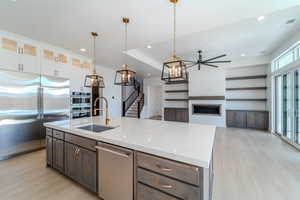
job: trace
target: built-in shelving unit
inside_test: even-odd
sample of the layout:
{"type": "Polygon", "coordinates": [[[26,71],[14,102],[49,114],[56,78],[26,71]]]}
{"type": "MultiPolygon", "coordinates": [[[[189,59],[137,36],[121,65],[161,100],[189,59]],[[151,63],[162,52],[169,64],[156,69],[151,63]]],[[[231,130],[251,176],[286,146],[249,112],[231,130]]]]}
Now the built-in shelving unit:
{"type": "Polygon", "coordinates": [[[91,108],[91,95],[90,93],[78,92],[72,92],[71,99],[71,118],[79,118],[88,117],[90,116],[91,108]]]}
{"type": "Polygon", "coordinates": [[[256,65],[258,66],[241,67],[233,68],[226,70],[226,119],[227,127],[250,128],[268,130],[268,125],[267,88],[267,65],[256,65]]]}
{"type": "Polygon", "coordinates": [[[189,95],[188,85],[188,81],[186,80],[177,80],[179,81],[166,82],[164,88],[164,120],[169,121],[173,121],[188,122],[189,120],[189,113],[188,104],[189,100],[188,93],[189,95]]]}

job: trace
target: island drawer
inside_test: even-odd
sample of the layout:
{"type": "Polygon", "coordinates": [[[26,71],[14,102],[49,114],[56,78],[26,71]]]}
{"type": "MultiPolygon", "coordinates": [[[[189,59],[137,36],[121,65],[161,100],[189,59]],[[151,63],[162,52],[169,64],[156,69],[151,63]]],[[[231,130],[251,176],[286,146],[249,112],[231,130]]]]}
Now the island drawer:
{"type": "Polygon", "coordinates": [[[53,137],[57,138],[58,139],[64,140],[64,132],[56,130],[53,130],[53,137]]]}
{"type": "Polygon", "coordinates": [[[185,164],[169,160],[160,158],[150,155],[138,152],[137,155],[137,164],[138,166],[158,173],[164,175],[189,183],[195,185],[199,185],[200,179],[200,175],[202,171],[202,170],[197,167],[192,166],[185,164]]]}
{"type": "Polygon", "coordinates": [[[47,136],[51,136],[52,138],[52,129],[50,128],[46,128],[46,134],[47,136]]]}
{"type": "Polygon", "coordinates": [[[95,145],[96,147],[96,141],[89,139],[78,136],[77,136],[70,134],[66,133],[65,136],[65,141],[67,141],[68,142],[82,147],[93,151],[96,151],[95,145]]]}
{"type": "Polygon", "coordinates": [[[137,178],[138,182],[145,184],[162,191],[174,196],[175,196],[181,199],[195,200],[199,200],[201,196],[200,193],[200,188],[195,186],[184,183],[167,177],[163,176],[157,174],[141,168],[137,168],[137,178]]]}
{"type": "Polygon", "coordinates": [[[137,185],[137,200],[180,200],[172,196],[166,194],[155,189],[149,187],[143,184],[139,183],[137,185]]]}

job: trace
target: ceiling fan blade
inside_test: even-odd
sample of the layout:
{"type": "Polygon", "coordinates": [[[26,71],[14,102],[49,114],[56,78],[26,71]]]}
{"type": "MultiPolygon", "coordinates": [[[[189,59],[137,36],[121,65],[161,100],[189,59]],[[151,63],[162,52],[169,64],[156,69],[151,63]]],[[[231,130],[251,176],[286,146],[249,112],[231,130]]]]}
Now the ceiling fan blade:
{"type": "Polygon", "coordinates": [[[194,64],[186,65],[186,69],[196,66],[198,64],[192,63],[194,64]]]}
{"type": "Polygon", "coordinates": [[[208,59],[203,61],[204,62],[206,62],[218,59],[226,56],[226,54],[224,54],[222,55],[208,59]]]}
{"type": "Polygon", "coordinates": [[[204,65],[211,66],[209,67],[219,68],[219,66],[214,65],[205,63],[201,63],[204,65]]]}
{"type": "Polygon", "coordinates": [[[228,61],[230,60],[226,61],[218,61],[204,62],[205,63],[231,63],[233,61],[228,61]]]}
{"type": "Polygon", "coordinates": [[[198,63],[194,61],[184,60],[184,62],[193,63],[198,63]]]}

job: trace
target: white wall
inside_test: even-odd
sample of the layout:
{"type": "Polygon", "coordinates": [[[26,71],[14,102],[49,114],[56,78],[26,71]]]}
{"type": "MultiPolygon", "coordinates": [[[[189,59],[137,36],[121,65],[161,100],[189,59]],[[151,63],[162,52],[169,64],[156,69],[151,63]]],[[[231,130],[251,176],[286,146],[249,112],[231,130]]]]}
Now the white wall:
{"type": "Polygon", "coordinates": [[[196,68],[194,68],[190,71],[189,76],[189,96],[225,96],[225,72],[224,68],[219,68],[203,67],[200,71],[196,68]]]}
{"type": "Polygon", "coordinates": [[[149,102],[148,107],[148,116],[151,117],[160,115],[161,117],[162,113],[162,109],[163,95],[163,89],[162,91],[163,86],[159,86],[153,85],[155,86],[149,86],[148,91],[149,99],[148,97],[149,102]]]}
{"type": "Polygon", "coordinates": [[[121,86],[118,86],[114,85],[115,70],[110,69],[106,67],[100,66],[96,66],[97,72],[99,74],[103,76],[104,77],[105,87],[103,90],[103,95],[108,99],[109,105],[109,113],[110,117],[120,117],[121,115],[121,86]]]}
{"type": "Polygon", "coordinates": [[[151,77],[143,80],[143,87],[145,98],[144,108],[143,109],[141,114],[141,118],[147,118],[151,117],[154,111],[151,109],[158,110],[159,104],[161,108],[161,112],[163,115],[162,108],[162,102],[164,98],[164,94],[162,90],[161,91],[161,95],[157,94],[156,93],[160,90],[153,89],[154,87],[158,88],[162,87],[164,83],[161,79],[160,77],[151,77]],[[154,96],[161,98],[161,102],[157,101],[157,100],[152,98],[151,93],[155,92],[154,96]]]}

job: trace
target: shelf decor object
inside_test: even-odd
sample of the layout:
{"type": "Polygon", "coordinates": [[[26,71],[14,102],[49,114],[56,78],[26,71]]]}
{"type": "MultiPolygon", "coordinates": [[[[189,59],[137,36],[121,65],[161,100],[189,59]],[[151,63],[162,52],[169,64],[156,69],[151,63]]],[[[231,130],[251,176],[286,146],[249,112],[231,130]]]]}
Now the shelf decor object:
{"type": "Polygon", "coordinates": [[[96,37],[99,35],[95,32],[92,32],[91,34],[93,38],[93,70],[91,74],[87,75],[86,74],[84,86],[86,87],[95,88],[105,88],[104,80],[103,77],[97,74],[95,65],[96,61],[96,37]]]}
{"type": "Polygon", "coordinates": [[[176,5],[178,1],[179,0],[170,0],[171,3],[173,3],[173,38],[172,51],[172,55],[168,60],[163,63],[163,67],[161,77],[162,80],[167,82],[181,80],[187,80],[186,64],[185,64],[184,60],[176,56],[176,5]]]}
{"type": "MultiPolygon", "coordinates": [[[[127,86],[134,86],[135,82],[135,80],[136,72],[128,68],[128,64],[124,64],[120,70],[116,71],[114,84],[116,85],[127,86]]],[[[125,44],[124,53],[126,54],[127,52],[127,47],[128,39],[127,35],[128,25],[130,21],[129,18],[125,17],[122,18],[124,25],[125,23],[125,44]]],[[[126,55],[124,56],[126,57],[126,55]]]]}

